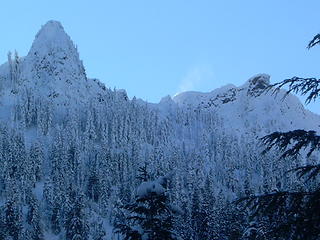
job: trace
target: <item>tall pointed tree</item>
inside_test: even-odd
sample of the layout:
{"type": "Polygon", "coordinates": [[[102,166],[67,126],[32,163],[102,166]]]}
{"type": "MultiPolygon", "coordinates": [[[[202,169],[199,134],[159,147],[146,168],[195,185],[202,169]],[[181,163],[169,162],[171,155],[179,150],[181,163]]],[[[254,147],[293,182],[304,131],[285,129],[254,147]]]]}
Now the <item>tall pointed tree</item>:
{"type": "Polygon", "coordinates": [[[70,209],[65,223],[66,235],[66,240],[88,240],[89,226],[87,221],[87,217],[85,212],[84,197],[82,194],[76,193],[75,192],[73,201],[71,203],[70,209]]]}

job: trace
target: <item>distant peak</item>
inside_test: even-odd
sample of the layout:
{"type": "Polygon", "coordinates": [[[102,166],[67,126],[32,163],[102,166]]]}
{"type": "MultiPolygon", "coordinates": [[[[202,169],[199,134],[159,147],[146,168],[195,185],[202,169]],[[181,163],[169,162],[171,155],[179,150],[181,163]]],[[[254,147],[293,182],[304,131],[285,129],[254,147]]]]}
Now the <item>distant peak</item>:
{"type": "Polygon", "coordinates": [[[66,34],[64,31],[62,24],[58,21],[51,20],[46,23],[46,24],[42,26],[36,37],[37,37],[42,34],[46,34],[47,36],[51,35],[55,35],[59,32],[66,34]]]}
{"type": "Polygon", "coordinates": [[[262,85],[267,86],[270,84],[270,75],[262,73],[263,74],[257,74],[250,78],[247,82],[251,85],[261,85],[262,88],[262,85]]]}
{"type": "Polygon", "coordinates": [[[248,95],[255,96],[260,96],[260,95],[270,84],[270,75],[266,74],[257,74],[249,79],[246,84],[248,85],[248,95]]]}
{"type": "MultiPolygon", "coordinates": [[[[29,64],[30,68],[26,68],[24,74],[30,75],[32,79],[47,79],[45,80],[55,82],[51,79],[59,80],[64,79],[67,84],[71,85],[75,79],[81,79],[80,81],[86,80],[86,74],[82,62],[79,57],[77,49],[68,34],[65,32],[63,27],[60,22],[51,20],[41,27],[34,40],[31,48],[25,60],[26,63],[29,64]]],[[[41,82],[45,84],[45,81],[41,82]]]]}
{"type": "Polygon", "coordinates": [[[62,25],[59,21],[53,20],[49,20],[46,24],[42,26],[41,30],[50,29],[62,29],[63,31],[63,27],[62,25]]]}
{"type": "Polygon", "coordinates": [[[51,20],[44,25],[42,27],[38,33],[37,34],[30,50],[29,55],[32,54],[40,54],[40,55],[49,53],[50,51],[58,49],[61,50],[61,49],[74,51],[76,49],[75,48],[71,39],[64,30],[64,29],[61,23],[57,21],[51,20]]]}

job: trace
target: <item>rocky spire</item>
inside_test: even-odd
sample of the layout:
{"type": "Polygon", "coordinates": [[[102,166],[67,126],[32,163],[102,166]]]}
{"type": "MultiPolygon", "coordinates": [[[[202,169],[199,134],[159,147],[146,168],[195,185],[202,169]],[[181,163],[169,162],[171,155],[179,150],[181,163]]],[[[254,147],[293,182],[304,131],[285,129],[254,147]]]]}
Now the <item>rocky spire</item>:
{"type": "Polygon", "coordinates": [[[56,21],[50,20],[43,26],[37,34],[30,50],[27,56],[34,55],[44,55],[52,53],[54,51],[62,51],[74,53],[77,55],[77,51],[70,37],[65,32],[63,27],[60,22],[56,21]]]}
{"type": "Polygon", "coordinates": [[[30,50],[26,58],[26,65],[29,67],[26,69],[27,79],[31,79],[39,84],[44,85],[51,84],[56,85],[58,81],[62,88],[65,88],[65,84],[61,85],[63,81],[68,85],[82,84],[86,79],[85,71],[82,62],[79,58],[78,52],[70,37],[68,36],[60,22],[51,20],[44,25],[37,34],[30,50]]]}

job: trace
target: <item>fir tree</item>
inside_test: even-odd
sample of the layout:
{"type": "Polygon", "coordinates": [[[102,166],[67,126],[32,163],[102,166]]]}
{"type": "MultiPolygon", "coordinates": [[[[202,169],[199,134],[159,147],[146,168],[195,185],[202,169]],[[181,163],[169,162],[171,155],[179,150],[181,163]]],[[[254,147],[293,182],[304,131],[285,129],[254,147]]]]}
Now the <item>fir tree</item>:
{"type": "Polygon", "coordinates": [[[103,226],[103,222],[102,222],[101,218],[96,218],[90,225],[90,231],[92,239],[93,240],[103,240],[105,239],[106,233],[103,226]]]}
{"type": "Polygon", "coordinates": [[[5,223],[3,217],[2,211],[0,211],[0,240],[5,240],[6,236],[6,232],[5,223]]]}
{"type": "Polygon", "coordinates": [[[79,194],[74,194],[75,196],[72,202],[71,203],[70,209],[67,215],[67,218],[65,223],[66,235],[66,240],[86,240],[88,239],[89,227],[87,222],[87,218],[85,212],[84,198],[83,195],[79,194]]]}
{"type": "Polygon", "coordinates": [[[14,200],[8,200],[5,205],[4,210],[4,229],[6,233],[6,235],[12,237],[13,240],[18,240],[22,239],[22,229],[23,231],[22,224],[22,215],[21,210],[17,204],[14,200]]]}
{"type": "Polygon", "coordinates": [[[38,141],[37,141],[33,144],[32,145],[30,151],[30,162],[32,170],[31,172],[32,176],[32,181],[34,185],[36,183],[34,182],[40,181],[42,177],[42,171],[44,156],[43,150],[40,142],[38,141]]]}
{"type": "Polygon", "coordinates": [[[205,226],[204,222],[205,218],[205,213],[203,210],[200,197],[200,192],[198,188],[196,187],[194,190],[192,198],[191,213],[191,222],[193,230],[193,239],[197,240],[202,239],[203,239],[203,236],[202,236],[205,232],[205,226]]]}
{"type": "MultiPolygon", "coordinates": [[[[116,232],[121,233],[126,240],[137,240],[142,239],[151,240],[176,239],[173,229],[173,221],[175,213],[170,204],[166,191],[167,177],[162,177],[154,181],[144,182],[138,187],[136,198],[134,202],[122,207],[129,212],[125,223],[119,221],[116,225],[116,232]]],[[[142,171],[142,175],[138,178],[145,178],[145,171],[142,171]]]]}
{"type": "Polygon", "coordinates": [[[29,208],[27,215],[27,223],[29,226],[29,230],[30,238],[34,240],[42,240],[44,239],[43,235],[41,222],[39,210],[39,206],[36,198],[32,195],[31,194],[28,198],[28,202],[29,208]]]}

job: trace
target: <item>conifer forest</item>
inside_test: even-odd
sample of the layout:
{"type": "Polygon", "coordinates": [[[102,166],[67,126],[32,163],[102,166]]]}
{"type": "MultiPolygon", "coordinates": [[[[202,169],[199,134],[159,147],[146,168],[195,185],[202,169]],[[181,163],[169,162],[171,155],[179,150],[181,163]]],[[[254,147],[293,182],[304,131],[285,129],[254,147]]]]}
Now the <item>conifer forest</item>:
{"type": "MultiPolygon", "coordinates": [[[[239,86],[230,84],[207,93],[193,92],[184,92],[172,97],[166,96],[157,104],[148,102],[135,97],[129,98],[125,90],[109,88],[99,80],[88,77],[76,46],[58,21],[49,21],[38,32],[27,55],[23,57],[16,52],[9,52],[5,63],[0,66],[0,240],[201,240],[255,240],[320,239],[320,191],[319,184],[320,116],[307,110],[295,94],[305,95],[307,103],[320,100],[320,79],[306,78],[295,77],[272,84],[268,74],[257,74],[239,86]]],[[[320,41],[320,35],[316,35],[309,44],[310,52],[320,41]]]]}

